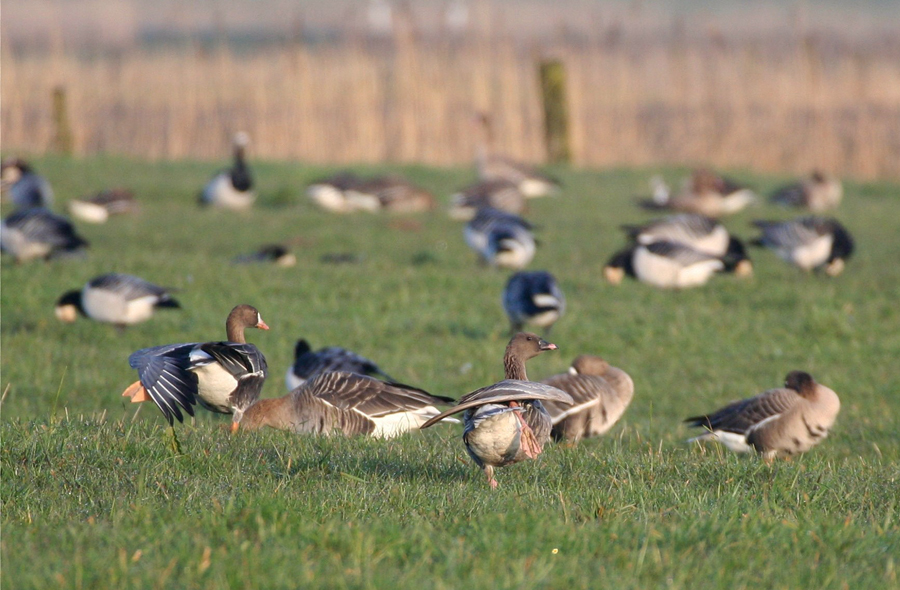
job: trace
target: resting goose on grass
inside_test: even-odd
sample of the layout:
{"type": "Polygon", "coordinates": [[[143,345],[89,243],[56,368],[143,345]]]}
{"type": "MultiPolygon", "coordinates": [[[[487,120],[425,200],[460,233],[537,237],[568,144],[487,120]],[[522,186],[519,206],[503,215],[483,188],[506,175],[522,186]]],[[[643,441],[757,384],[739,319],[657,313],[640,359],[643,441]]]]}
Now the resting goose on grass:
{"type": "Polygon", "coordinates": [[[285,268],[294,266],[297,261],[296,257],[286,246],[279,244],[268,244],[260,247],[256,252],[238,256],[231,260],[233,264],[241,264],[273,263],[274,265],[285,268]]]}
{"type": "Polygon", "coordinates": [[[463,437],[467,452],[476,464],[485,471],[491,489],[498,485],[493,475],[495,467],[500,467],[539,456],[545,443],[549,440],[552,425],[550,417],[540,400],[551,400],[572,404],[572,396],[559,389],[545,384],[528,381],[524,362],[545,351],[556,350],[557,346],[542,339],[535,334],[522,332],[515,335],[508,344],[504,357],[505,380],[472,392],[462,397],[454,407],[429,420],[422,425],[423,430],[446,417],[463,411],[464,432],[463,437]]]}
{"type": "Polygon", "coordinates": [[[755,194],[750,190],[726,178],[720,176],[707,169],[699,169],[694,171],[679,194],[672,195],[666,185],[657,177],[651,180],[654,195],[652,200],[640,202],[643,207],[655,210],[673,210],[699,214],[711,217],[719,217],[738,212],[756,200],[755,194]]]}
{"type": "Polygon", "coordinates": [[[33,208],[49,208],[53,202],[53,192],[49,182],[42,176],[36,173],[27,162],[19,158],[9,158],[3,161],[0,176],[4,189],[8,191],[9,198],[15,208],[21,210],[33,208]]]}
{"type": "Polygon", "coordinates": [[[778,189],[771,195],[771,201],[776,204],[789,207],[803,208],[815,212],[819,212],[838,207],[843,197],[843,187],[839,179],[828,176],[819,170],[815,170],[810,176],[796,183],[778,189]]]}
{"type": "Polygon", "coordinates": [[[323,372],[337,371],[353,373],[393,381],[391,377],[382,371],[373,361],[346,349],[339,347],[328,347],[313,351],[306,339],[301,339],[296,342],[295,349],[295,360],[292,366],[288,369],[285,380],[288,389],[292,390],[302,385],[308,380],[323,372]]]}
{"type": "Polygon", "coordinates": [[[555,441],[567,440],[575,443],[581,439],[605,434],[622,416],[633,398],[634,384],[630,376],[620,369],[610,366],[603,358],[593,355],[581,355],[574,360],[568,372],[543,379],[542,383],[556,387],[570,394],[575,402],[571,405],[564,405],[554,401],[546,401],[545,406],[552,419],[553,428],[551,434],[555,441]]]}
{"type": "Polygon", "coordinates": [[[552,178],[539,172],[531,166],[508,157],[493,152],[494,137],[491,118],[486,113],[478,113],[475,117],[476,130],[478,141],[476,148],[476,166],[480,180],[488,181],[501,180],[515,184],[523,196],[527,198],[533,198],[556,194],[559,190],[559,182],[552,178]]]}
{"type": "Polygon", "coordinates": [[[499,179],[481,181],[451,196],[450,217],[460,221],[468,221],[472,219],[478,210],[484,207],[491,207],[515,215],[523,214],[527,207],[525,198],[519,190],[518,185],[507,180],[499,179]]]}
{"type": "Polygon", "coordinates": [[[0,228],[0,250],[13,256],[18,263],[37,258],[48,259],[81,254],[88,245],[87,241],[77,235],[72,225],[66,218],[41,208],[33,208],[14,212],[2,221],[0,228]]]}
{"type": "Polygon", "coordinates": [[[526,221],[519,217],[493,208],[486,207],[479,210],[473,219],[467,223],[464,229],[464,237],[467,243],[479,256],[483,262],[492,266],[519,269],[524,268],[535,257],[536,243],[532,234],[531,227],[526,221]]]}
{"type": "Polygon", "coordinates": [[[553,275],[545,271],[520,271],[511,276],[504,290],[502,300],[503,306],[511,325],[511,332],[515,333],[521,331],[524,324],[529,323],[546,329],[548,334],[554,324],[562,315],[565,311],[565,298],[553,275]]]}
{"type": "Polygon", "coordinates": [[[754,450],[768,460],[780,455],[791,455],[806,452],[826,438],[840,410],[840,400],[833,390],[816,382],[810,374],[800,371],[792,371],[786,377],[784,388],[768,390],[754,397],[732,403],[711,414],[692,417],[685,420],[690,426],[704,428],[707,432],[688,441],[714,440],[722,443],[734,452],[747,452],[754,450]]]}
{"type": "Polygon", "coordinates": [[[646,245],[636,244],[615,254],[606,265],[603,270],[606,280],[614,285],[619,285],[626,274],[640,281],[659,288],[671,288],[676,289],[700,286],[706,283],[713,274],[720,271],[734,272],[739,275],[748,274],[746,268],[735,262],[695,250],[680,243],[665,241],[657,241],[646,245]]]}
{"type": "Polygon", "coordinates": [[[56,303],[55,313],[58,319],[67,323],[74,322],[79,313],[98,322],[111,323],[121,328],[150,319],[157,308],[180,308],[179,303],[171,297],[168,290],[135,276],[117,273],[113,273],[99,276],[89,281],[82,289],[69,291],[63,294],[56,303]]]}
{"type": "Polygon", "coordinates": [[[200,196],[200,203],[204,205],[233,210],[246,210],[252,206],[256,198],[253,188],[253,180],[248,166],[245,161],[245,150],[249,142],[249,135],[244,132],[240,132],[235,135],[233,140],[234,152],[234,162],[231,168],[220,171],[207,183],[200,196]]]}
{"type": "Polygon", "coordinates": [[[99,193],[91,197],[70,200],[68,207],[72,216],[85,222],[98,224],[105,223],[111,215],[132,214],[138,212],[138,206],[131,191],[124,189],[111,189],[99,193]]]}
{"type": "Polygon", "coordinates": [[[770,248],[782,259],[806,271],[820,269],[830,276],[837,276],[843,271],[846,261],[854,252],[854,241],[848,230],[835,219],[813,216],[807,216],[788,221],[754,221],[753,224],[761,230],[762,235],[752,243],[770,248]]]}
{"type": "Polygon", "coordinates": [[[226,321],[227,341],[219,342],[173,344],[139,350],[129,357],[130,366],[138,371],[139,380],[128,387],[122,395],[131,398],[133,403],[151,400],[160,408],[171,426],[175,420],[183,421],[182,409],[193,417],[193,405],[198,403],[206,409],[214,412],[234,415],[233,430],[245,410],[258,399],[267,374],[267,366],[265,358],[255,345],[246,343],[244,332],[245,328],[269,329],[257,310],[249,305],[238,305],[230,313],[226,321]]]}
{"type": "Polygon", "coordinates": [[[423,390],[399,383],[386,382],[364,375],[341,371],[331,371],[316,375],[284,397],[259,400],[245,411],[238,428],[253,430],[267,426],[300,434],[316,434],[325,435],[340,434],[348,436],[364,435],[380,438],[390,438],[419,428],[423,423],[439,414],[439,410],[433,406],[453,403],[453,399],[429,394],[423,390]]]}

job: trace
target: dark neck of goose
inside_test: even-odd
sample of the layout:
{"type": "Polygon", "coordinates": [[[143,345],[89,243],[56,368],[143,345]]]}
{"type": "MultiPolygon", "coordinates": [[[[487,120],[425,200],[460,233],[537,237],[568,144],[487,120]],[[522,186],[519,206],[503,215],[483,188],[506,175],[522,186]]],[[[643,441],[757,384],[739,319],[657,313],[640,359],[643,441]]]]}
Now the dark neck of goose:
{"type": "Polygon", "coordinates": [[[846,259],[852,254],[854,247],[853,241],[849,233],[841,226],[837,226],[834,231],[834,235],[832,247],[828,262],[831,262],[837,258],[846,259]]]}
{"type": "Polygon", "coordinates": [[[633,257],[636,247],[632,247],[615,254],[606,265],[615,268],[620,268],[629,276],[634,277],[635,275],[633,261],[633,257]]]}
{"type": "Polygon", "coordinates": [[[525,361],[511,350],[507,349],[504,360],[505,375],[506,379],[510,379],[527,381],[528,379],[526,374],[525,361]]]}
{"type": "Polygon", "coordinates": [[[246,343],[246,341],[244,333],[245,327],[238,318],[229,317],[226,323],[226,327],[227,341],[242,344],[246,343]]]}
{"type": "Polygon", "coordinates": [[[235,149],[235,160],[234,165],[231,171],[231,176],[232,184],[236,190],[242,191],[246,191],[250,189],[252,185],[252,178],[249,169],[246,164],[244,158],[244,148],[238,145],[235,149]]]}
{"type": "Polygon", "coordinates": [[[57,303],[57,306],[71,305],[75,307],[78,312],[83,316],[87,316],[83,306],[82,290],[72,290],[61,296],[57,303]]]}

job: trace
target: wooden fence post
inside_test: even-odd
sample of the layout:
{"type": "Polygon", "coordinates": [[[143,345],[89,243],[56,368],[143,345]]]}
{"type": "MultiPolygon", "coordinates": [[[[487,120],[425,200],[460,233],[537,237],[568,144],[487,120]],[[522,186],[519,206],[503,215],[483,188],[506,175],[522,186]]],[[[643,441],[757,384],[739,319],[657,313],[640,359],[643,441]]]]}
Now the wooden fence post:
{"type": "Polygon", "coordinates": [[[65,88],[62,86],[57,86],[53,89],[52,100],[52,114],[55,130],[52,147],[53,151],[66,155],[71,155],[73,152],[73,146],[74,142],[67,111],[67,97],[65,88]]]}
{"type": "Polygon", "coordinates": [[[549,161],[553,163],[569,163],[571,156],[568,128],[568,112],[566,98],[566,82],[565,69],[563,63],[557,59],[542,61],[539,66],[539,73],[544,113],[545,133],[545,143],[549,161]]]}

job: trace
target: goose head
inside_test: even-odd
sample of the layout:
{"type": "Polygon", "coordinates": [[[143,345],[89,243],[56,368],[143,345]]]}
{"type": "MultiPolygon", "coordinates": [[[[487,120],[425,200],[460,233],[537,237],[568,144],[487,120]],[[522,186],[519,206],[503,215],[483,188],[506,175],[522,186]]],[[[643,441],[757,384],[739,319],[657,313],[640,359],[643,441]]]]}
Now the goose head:
{"type": "Polygon", "coordinates": [[[242,304],[237,306],[230,312],[226,321],[226,331],[229,341],[239,343],[246,343],[244,332],[245,328],[255,328],[265,330],[269,329],[268,325],[263,321],[259,312],[255,307],[246,304],[242,304]]]}

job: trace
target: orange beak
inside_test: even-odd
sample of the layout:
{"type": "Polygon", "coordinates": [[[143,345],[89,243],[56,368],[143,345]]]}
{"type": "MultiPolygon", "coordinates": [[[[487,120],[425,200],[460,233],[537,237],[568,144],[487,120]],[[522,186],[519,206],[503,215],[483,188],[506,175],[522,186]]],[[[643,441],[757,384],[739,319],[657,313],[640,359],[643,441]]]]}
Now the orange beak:
{"type": "Polygon", "coordinates": [[[130,397],[132,403],[137,403],[149,401],[152,399],[149,395],[147,391],[143,386],[140,381],[136,381],[127,388],[122,394],[123,397],[130,397]]]}
{"type": "Polygon", "coordinates": [[[255,327],[262,330],[268,330],[270,329],[268,325],[267,325],[261,318],[255,327]]]}

